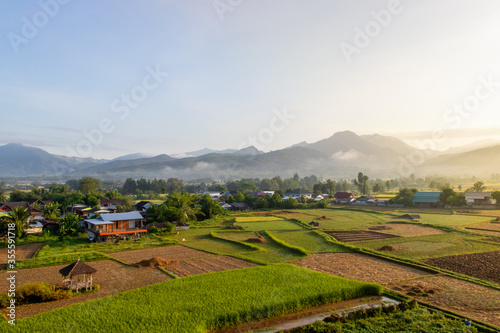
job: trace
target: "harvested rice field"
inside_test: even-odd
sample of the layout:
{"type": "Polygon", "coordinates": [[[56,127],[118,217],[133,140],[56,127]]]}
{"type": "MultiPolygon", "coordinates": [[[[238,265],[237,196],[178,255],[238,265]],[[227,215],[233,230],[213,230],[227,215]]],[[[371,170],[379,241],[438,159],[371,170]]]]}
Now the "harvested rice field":
{"type": "Polygon", "coordinates": [[[424,263],[451,271],[474,277],[499,284],[500,284],[500,251],[490,252],[449,256],[425,260],[422,260],[424,263]]]}
{"type": "Polygon", "coordinates": [[[445,276],[435,275],[406,281],[395,282],[386,287],[406,294],[417,299],[460,314],[466,317],[488,323],[496,326],[500,326],[500,290],[479,285],[469,282],[445,276]]]}
{"type": "Polygon", "coordinates": [[[411,223],[388,223],[378,226],[370,227],[369,230],[375,231],[402,237],[412,237],[432,235],[441,234],[446,233],[439,229],[434,228],[411,223]]]}
{"type": "Polygon", "coordinates": [[[368,282],[374,282],[383,284],[410,279],[431,274],[429,272],[384,260],[360,254],[350,253],[323,253],[321,254],[312,254],[305,258],[291,262],[291,264],[328,274],[368,282]]]}
{"type": "Polygon", "coordinates": [[[150,249],[136,250],[122,252],[108,253],[112,257],[121,260],[129,264],[132,264],[155,257],[160,257],[167,260],[182,260],[206,257],[213,256],[213,254],[201,251],[196,250],[186,247],[179,245],[173,245],[175,246],[170,246],[151,248],[150,249]]]}

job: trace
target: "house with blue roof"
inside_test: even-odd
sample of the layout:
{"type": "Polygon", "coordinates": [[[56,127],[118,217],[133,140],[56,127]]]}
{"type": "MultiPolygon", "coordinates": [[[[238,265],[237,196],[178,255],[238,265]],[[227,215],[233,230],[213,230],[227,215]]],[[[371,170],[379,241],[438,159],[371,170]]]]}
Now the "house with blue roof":
{"type": "Polygon", "coordinates": [[[416,192],[414,195],[413,202],[415,207],[428,208],[436,208],[441,206],[440,199],[441,192],[416,192]]]}

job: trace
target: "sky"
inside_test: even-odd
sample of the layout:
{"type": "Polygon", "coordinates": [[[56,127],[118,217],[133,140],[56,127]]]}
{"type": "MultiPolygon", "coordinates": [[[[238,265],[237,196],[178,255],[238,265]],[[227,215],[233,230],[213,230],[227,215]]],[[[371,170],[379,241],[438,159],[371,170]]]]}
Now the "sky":
{"type": "Polygon", "coordinates": [[[417,147],[441,149],[480,140],[500,138],[500,2],[493,0],[390,1],[368,0],[287,0],[140,0],[103,1],[91,0],[42,0],[38,1],[1,1],[0,6],[0,104],[1,111],[0,144],[17,143],[43,148],[51,153],[79,157],[112,158],[130,153],[159,154],[176,154],[208,147],[213,149],[242,148],[252,145],[263,151],[280,149],[302,141],[313,142],[326,138],[339,131],[348,130],[361,134],[379,134],[396,136],[417,147]]]}

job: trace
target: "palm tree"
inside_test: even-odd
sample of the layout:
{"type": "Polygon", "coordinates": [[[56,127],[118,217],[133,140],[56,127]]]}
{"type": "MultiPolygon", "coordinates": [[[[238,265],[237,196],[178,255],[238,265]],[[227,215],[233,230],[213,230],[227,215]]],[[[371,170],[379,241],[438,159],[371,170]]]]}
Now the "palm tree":
{"type": "Polygon", "coordinates": [[[24,233],[25,227],[29,218],[31,215],[26,208],[20,207],[15,207],[10,214],[9,218],[9,222],[14,223],[15,223],[16,229],[15,227],[15,232],[16,238],[19,238],[24,233]]]}
{"type": "Polygon", "coordinates": [[[196,215],[199,211],[199,209],[193,208],[193,204],[191,196],[188,192],[181,195],[180,193],[172,193],[168,198],[166,202],[165,202],[167,206],[176,208],[180,210],[182,215],[181,222],[186,222],[192,219],[196,219],[196,215]]]}
{"type": "Polygon", "coordinates": [[[43,215],[45,219],[56,219],[60,216],[59,204],[54,202],[52,203],[48,203],[44,206],[43,211],[43,215]]]}

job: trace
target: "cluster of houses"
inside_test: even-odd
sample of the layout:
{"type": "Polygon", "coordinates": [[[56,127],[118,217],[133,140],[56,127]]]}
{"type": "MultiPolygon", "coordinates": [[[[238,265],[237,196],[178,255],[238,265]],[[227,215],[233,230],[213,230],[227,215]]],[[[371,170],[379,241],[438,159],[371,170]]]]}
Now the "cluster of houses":
{"type": "MultiPolygon", "coordinates": [[[[492,198],[492,192],[465,192],[465,198],[467,203],[467,207],[471,208],[484,209],[492,209],[496,208],[497,201],[492,198]]],[[[415,207],[428,208],[433,208],[444,207],[445,205],[440,202],[440,192],[416,192],[414,196],[413,202],[415,207]]]]}
{"type": "MultiPolygon", "coordinates": [[[[146,210],[155,204],[149,201],[141,201],[135,204],[132,211],[117,214],[117,207],[122,205],[122,201],[104,198],[100,198],[100,208],[94,208],[81,204],[70,205],[67,210],[81,216],[80,225],[86,229],[90,240],[102,241],[110,236],[131,237],[139,237],[148,231],[145,222],[146,210]]],[[[10,202],[0,203],[0,216],[7,215],[17,207],[25,208],[29,214],[27,222],[30,226],[26,231],[31,232],[41,232],[43,228],[57,232],[60,225],[56,222],[43,220],[43,207],[50,202],[39,200],[32,200],[24,202],[10,202]]],[[[387,205],[387,200],[379,199],[369,195],[355,197],[351,192],[336,192],[332,201],[339,204],[364,205],[374,205],[383,206],[387,205]]],[[[482,209],[495,208],[497,203],[492,197],[490,192],[479,193],[475,192],[466,192],[465,196],[468,207],[482,209]]],[[[445,206],[440,201],[440,192],[415,192],[413,200],[414,206],[424,208],[436,208],[445,206]]],[[[283,199],[297,199],[304,198],[319,201],[329,196],[325,194],[318,195],[302,189],[297,189],[284,194],[283,199]]],[[[246,203],[228,203],[220,201],[222,208],[232,211],[238,211],[251,210],[251,206],[246,203]]],[[[190,226],[180,222],[174,222],[176,230],[186,230],[190,226]]],[[[273,195],[275,191],[257,191],[251,194],[257,196],[273,195]]]]}
{"type": "MultiPolygon", "coordinates": [[[[80,225],[88,231],[88,236],[90,240],[102,241],[110,236],[131,237],[139,237],[148,231],[145,225],[145,220],[146,210],[154,204],[148,201],[141,201],[134,205],[134,209],[129,212],[117,213],[117,207],[123,204],[121,200],[112,200],[102,197],[98,208],[89,207],[83,204],[76,204],[68,206],[68,211],[80,216],[80,225]]],[[[29,228],[25,229],[27,233],[35,233],[42,232],[43,229],[54,231],[58,231],[60,224],[56,222],[45,220],[43,216],[43,207],[51,201],[32,200],[24,202],[10,202],[0,203],[0,216],[4,215],[8,215],[17,207],[23,207],[29,214],[27,221],[29,228]]],[[[174,222],[176,230],[184,230],[190,227],[181,222],[174,222]]]]}
{"type": "MultiPolygon", "coordinates": [[[[363,205],[384,206],[388,205],[388,204],[386,199],[379,199],[369,195],[365,195],[355,198],[353,194],[349,192],[337,192],[334,197],[334,202],[341,204],[363,205]]],[[[465,196],[467,203],[467,207],[481,209],[492,209],[496,208],[497,201],[492,198],[491,192],[485,192],[481,193],[477,192],[466,192],[465,196]]],[[[413,199],[413,203],[415,207],[426,208],[438,208],[446,206],[440,200],[441,192],[415,192],[413,199]]]]}

